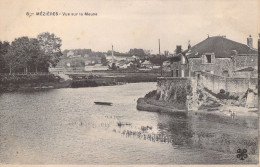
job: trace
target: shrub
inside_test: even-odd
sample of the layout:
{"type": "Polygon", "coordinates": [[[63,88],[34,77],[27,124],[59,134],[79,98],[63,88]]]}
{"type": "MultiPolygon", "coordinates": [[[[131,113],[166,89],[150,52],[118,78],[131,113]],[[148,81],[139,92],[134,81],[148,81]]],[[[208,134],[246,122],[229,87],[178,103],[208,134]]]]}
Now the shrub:
{"type": "Polygon", "coordinates": [[[224,88],[223,90],[222,88],[220,91],[221,94],[224,94],[225,92],[224,88]]]}
{"type": "MultiPolygon", "coordinates": [[[[145,98],[150,98],[155,96],[156,94],[157,95],[157,92],[158,91],[154,90],[150,92],[145,95],[145,98]]],[[[156,95],[156,98],[158,97],[156,95]]]]}

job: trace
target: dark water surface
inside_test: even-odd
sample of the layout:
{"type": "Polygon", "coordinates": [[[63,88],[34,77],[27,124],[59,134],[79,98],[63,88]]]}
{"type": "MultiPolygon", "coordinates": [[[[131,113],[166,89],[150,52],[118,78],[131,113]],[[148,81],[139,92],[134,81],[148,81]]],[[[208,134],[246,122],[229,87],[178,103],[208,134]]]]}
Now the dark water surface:
{"type": "MultiPolygon", "coordinates": [[[[193,126],[192,121],[187,115],[179,114],[168,114],[140,111],[136,110],[136,102],[139,97],[143,97],[147,92],[156,89],[156,83],[134,83],[124,85],[103,87],[71,89],[71,88],[27,93],[23,92],[0,94],[0,163],[3,164],[190,164],[194,163],[199,164],[225,163],[223,164],[238,163],[251,163],[256,161],[249,158],[244,161],[238,160],[235,152],[234,154],[211,150],[194,148],[194,136],[197,128],[193,126]],[[107,106],[95,105],[93,101],[103,101],[112,102],[113,106],[107,106]]],[[[216,123],[214,124],[209,120],[201,118],[202,126],[209,126],[212,130],[222,125],[216,123]]]]}

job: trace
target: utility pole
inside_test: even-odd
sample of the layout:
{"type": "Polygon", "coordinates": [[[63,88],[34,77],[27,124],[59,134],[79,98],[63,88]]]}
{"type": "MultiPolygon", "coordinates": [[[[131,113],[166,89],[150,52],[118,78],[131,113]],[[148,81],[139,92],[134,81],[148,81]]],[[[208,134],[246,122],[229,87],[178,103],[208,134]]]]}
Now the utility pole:
{"type": "Polygon", "coordinates": [[[114,63],[114,59],[113,48],[113,44],[112,46],[112,63],[114,63]]]}
{"type": "Polygon", "coordinates": [[[161,71],[161,77],[163,72],[162,69],[162,60],[160,50],[160,39],[158,40],[159,44],[159,53],[160,59],[161,71]]]}

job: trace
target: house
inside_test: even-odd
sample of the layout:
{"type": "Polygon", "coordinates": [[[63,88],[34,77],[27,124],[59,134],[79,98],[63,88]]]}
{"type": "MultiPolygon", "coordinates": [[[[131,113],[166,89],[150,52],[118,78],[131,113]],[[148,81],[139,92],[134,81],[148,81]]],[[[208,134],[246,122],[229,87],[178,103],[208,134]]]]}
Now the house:
{"type": "Polygon", "coordinates": [[[101,64],[96,64],[94,65],[86,65],[84,69],[84,71],[101,71],[108,70],[108,66],[104,66],[101,64]]]}
{"type": "Polygon", "coordinates": [[[146,60],[142,63],[141,62],[141,67],[147,68],[151,68],[150,69],[154,66],[153,65],[150,61],[146,60]]]}
{"type": "Polygon", "coordinates": [[[75,53],[71,50],[67,53],[67,57],[72,57],[74,54],[75,53]]]}
{"type": "Polygon", "coordinates": [[[170,68],[172,73],[172,75],[170,76],[175,77],[188,77],[189,75],[189,69],[188,60],[186,56],[184,54],[180,53],[177,52],[177,55],[174,56],[167,59],[171,62],[170,68]]]}
{"type": "Polygon", "coordinates": [[[183,52],[179,45],[177,47],[175,56],[168,58],[172,63],[171,67],[172,73],[174,77],[193,77],[197,74],[201,72],[206,72],[220,76],[231,77],[235,74],[234,71],[235,71],[249,67],[257,68],[257,59],[258,57],[256,48],[255,50],[252,45],[253,41],[250,35],[247,39],[247,45],[233,41],[228,39],[224,36],[215,36],[213,37],[209,37],[201,42],[197,44],[192,47],[189,45],[188,49],[183,52]]]}
{"type": "Polygon", "coordinates": [[[100,64],[101,62],[101,58],[99,57],[86,57],[85,61],[85,65],[87,65],[100,64]]]}
{"type": "Polygon", "coordinates": [[[136,61],[141,59],[137,56],[134,55],[130,57],[126,57],[126,60],[130,62],[132,61],[136,61]]]}

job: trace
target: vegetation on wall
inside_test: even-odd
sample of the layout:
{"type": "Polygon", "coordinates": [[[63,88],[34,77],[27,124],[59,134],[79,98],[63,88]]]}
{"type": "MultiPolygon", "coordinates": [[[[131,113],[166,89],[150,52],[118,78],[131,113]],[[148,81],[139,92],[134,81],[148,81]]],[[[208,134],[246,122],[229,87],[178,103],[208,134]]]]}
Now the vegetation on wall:
{"type": "Polygon", "coordinates": [[[225,91],[224,89],[221,89],[219,93],[217,93],[217,94],[206,88],[204,88],[205,90],[206,91],[212,95],[219,99],[225,99],[238,100],[239,98],[239,96],[235,96],[229,94],[231,93],[225,91]]]}

